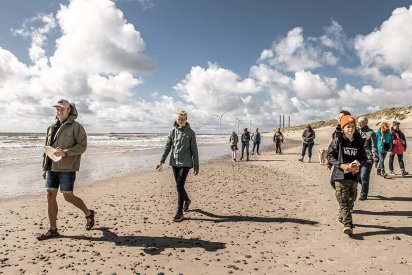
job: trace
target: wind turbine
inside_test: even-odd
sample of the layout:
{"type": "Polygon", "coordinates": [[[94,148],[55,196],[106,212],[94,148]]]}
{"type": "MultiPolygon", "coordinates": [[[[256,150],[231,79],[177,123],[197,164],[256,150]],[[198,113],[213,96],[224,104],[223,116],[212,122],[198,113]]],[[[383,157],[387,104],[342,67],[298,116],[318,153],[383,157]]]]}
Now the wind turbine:
{"type": "Polygon", "coordinates": [[[235,115],[237,114],[234,115],[236,120],[237,126],[237,132],[239,135],[239,124],[241,120],[239,120],[237,116],[235,115]]]}
{"type": "Polygon", "coordinates": [[[215,116],[219,118],[219,133],[221,136],[221,122],[222,118],[226,112],[222,113],[219,117],[219,115],[213,114],[211,115],[215,116]]]}

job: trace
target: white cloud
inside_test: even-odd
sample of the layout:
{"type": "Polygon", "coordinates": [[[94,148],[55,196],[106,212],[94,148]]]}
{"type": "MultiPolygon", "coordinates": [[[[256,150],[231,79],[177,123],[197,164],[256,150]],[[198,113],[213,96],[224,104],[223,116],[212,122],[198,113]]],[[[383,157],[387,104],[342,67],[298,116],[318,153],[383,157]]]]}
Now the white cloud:
{"type": "Polygon", "coordinates": [[[360,35],[355,38],[355,47],[358,52],[360,59],[362,65],[367,67],[371,66],[375,66],[378,68],[390,68],[397,72],[401,72],[405,70],[412,70],[412,26],[412,5],[409,9],[405,8],[399,8],[394,10],[390,18],[384,22],[378,29],[367,35],[360,35]]]}
{"type": "Polygon", "coordinates": [[[324,77],[323,79],[318,75],[305,71],[299,71],[295,73],[295,78],[292,84],[297,96],[302,99],[323,99],[332,96],[332,92],[336,89],[337,83],[337,79],[330,78],[324,77]]]}
{"type": "Polygon", "coordinates": [[[111,73],[115,74],[125,70],[132,72],[148,72],[154,70],[154,65],[153,60],[141,53],[145,48],[145,44],[139,32],[135,30],[134,26],[125,20],[121,11],[117,9],[112,1],[106,0],[72,0],[68,6],[62,6],[57,15],[58,22],[62,30],[63,34],[57,41],[57,49],[53,57],[50,58],[51,66],[62,67],[71,72],[111,73]]]}
{"type": "Polygon", "coordinates": [[[341,26],[336,22],[332,20],[332,26],[325,28],[325,34],[319,38],[310,37],[305,40],[303,36],[303,28],[297,27],[288,32],[287,36],[274,42],[271,49],[264,49],[260,55],[259,62],[265,62],[276,69],[284,71],[293,72],[310,69],[315,69],[325,65],[336,65],[338,61],[338,57],[331,52],[327,48],[343,51],[342,41],[344,36],[341,26]]]}
{"type": "Polygon", "coordinates": [[[0,48],[0,109],[6,110],[1,122],[12,121],[24,116],[30,119],[25,130],[32,131],[44,128],[53,116],[53,104],[58,98],[65,97],[77,103],[79,107],[80,117],[84,122],[93,124],[94,130],[102,130],[103,125],[114,127],[121,127],[120,119],[137,120],[153,117],[152,111],[156,111],[155,104],[145,102],[136,95],[136,91],[142,80],[133,75],[139,73],[145,73],[153,70],[154,64],[151,59],[143,54],[145,44],[139,32],[125,20],[121,11],[110,0],[72,0],[67,6],[61,5],[56,17],[57,21],[52,14],[37,16],[25,21],[22,27],[13,31],[17,35],[31,39],[31,45],[29,49],[29,55],[34,64],[30,66],[22,63],[11,53],[0,48]],[[52,29],[59,27],[61,35],[56,41],[56,50],[48,57],[45,49],[48,36],[52,29]],[[100,123],[95,123],[100,115],[97,111],[101,111],[105,114],[110,111],[116,114],[111,122],[109,117],[102,115],[100,123]],[[134,106],[142,107],[146,112],[136,112],[134,106]]]}
{"type": "Polygon", "coordinates": [[[199,108],[208,110],[214,112],[219,112],[231,111],[241,107],[242,103],[240,95],[245,94],[256,93],[260,91],[253,79],[249,78],[240,81],[240,76],[229,70],[221,68],[216,64],[209,63],[208,68],[197,67],[193,67],[183,80],[177,84],[174,88],[184,100],[193,104],[199,108]]]}

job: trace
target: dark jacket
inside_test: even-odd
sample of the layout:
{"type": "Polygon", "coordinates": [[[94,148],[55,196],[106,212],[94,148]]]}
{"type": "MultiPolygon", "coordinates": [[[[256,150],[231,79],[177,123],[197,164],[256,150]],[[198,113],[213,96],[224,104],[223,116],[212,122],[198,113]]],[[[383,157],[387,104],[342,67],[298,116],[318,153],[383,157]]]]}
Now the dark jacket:
{"type": "Polygon", "coordinates": [[[284,140],[283,134],[280,132],[275,132],[273,139],[274,142],[278,144],[283,143],[283,138],[284,140]]]}
{"type": "Polygon", "coordinates": [[[252,137],[251,137],[254,142],[256,143],[260,143],[261,139],[261,134],[258,132],[254,132],[256,133],[252,134],[252,137]]]}
{"type": "Polygon", "coordinates": [[[181,128],[175,121],[174,128],[170,132],[168,136],[166,146],[165,144],[164,152],[161,158],[161,163],[165,163],[165,161],[170,151],[172,151],[170,158],[169,165],[179,167],[193,167],[195,171],[199,171],[199,160],[198,151],[195,132],[191,128],[188,122],[185,127],[181,128]]]}
{"type": "Polygon", "coordinates": [[[241,138],[241,142],[244,143],[249,143],[250,139],[250,132],[245,132],[247,133],[242,133],[241,138]]]}
{"type": "Polygon", "coordinates": [[[238,135],[236,134],[232,135],[234,134],[231,134],[229,140],[230,145],[232,146],[236,146],[238,142],[238,135]]]}
{"type": "Polygon", "coordinates": [[[331,178],[334,181],[338,180],[347,179],[357,180],[357,174],[345,173],[340,167],[341,164],[347,164],[352,162],[356,160],[360,162],[361,164],[365,163],[367,159],[363,139],[358,135],[354,135],[354,139],[351,141],[344,136],[338,137],[332,140],[328,148],[327,158],[329,163],[333,164],[333,170],[331,178]]]}
{"type": "Polygon", "coordinates": [[[47,130],[45,145],[64,150],[66,154],[60,161],[56,162],[52,161],[45,153],[43,156],[43,170],[51,169],[51,171],[58,172],[68,172],[79,171],[80,166],[81,156],[85,151],[87,147],[87,135],[82,125],[75,120],[78,115],[77,110],[74,104],[71,104],[71,111],[67,119],[60,127],[55,135],[54,143],[52,140],[53,128],[56,127],[57,121],[50,126],[47,130]]]}
{"type": "Polygon", "coordinates": [[[362,138],[364,142],[366,157],[367,155],[367,163],[371,163],[378,162],[379,160],[377,150],[377,141],[375,132],[370,128],[367,125],[362,128],[359,128],[358,131],[362,138]]]}

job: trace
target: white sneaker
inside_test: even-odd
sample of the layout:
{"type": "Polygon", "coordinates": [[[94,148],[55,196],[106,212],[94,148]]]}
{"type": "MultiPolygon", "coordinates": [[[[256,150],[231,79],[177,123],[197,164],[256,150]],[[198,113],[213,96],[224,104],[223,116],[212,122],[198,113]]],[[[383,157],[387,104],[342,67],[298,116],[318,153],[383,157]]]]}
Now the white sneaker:
{"type": "Polygon", "coordinates": [[[352,235],[353,233],[353,231],[351,227],[344,227],[343,232],[344,233],[348,235],[352,235]]]}
{"type": "Polygon", "coordinates": [[[395,172],[393,171],[391,171],[389,175],[392,176],[396,176],[395,172]]]}

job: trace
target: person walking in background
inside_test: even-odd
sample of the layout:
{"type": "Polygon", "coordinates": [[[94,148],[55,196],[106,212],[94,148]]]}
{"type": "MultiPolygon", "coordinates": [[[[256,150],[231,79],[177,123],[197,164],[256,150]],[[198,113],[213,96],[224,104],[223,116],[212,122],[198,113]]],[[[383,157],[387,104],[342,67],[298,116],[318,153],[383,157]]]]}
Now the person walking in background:
{"type": "Polygon", "coordinates": [[[283,140],[284,138],[280,128],[278,128],[277,132],[275,132],[273,139],[274,143],[275,141],[276,150],[276,154],[282,154],[282,150],[281,145],[283,142],[283,140]]]}
{"type": "Polygon", "coordinates": [[[314,146],[315,133],[310,124],[308,124],[305,128],[302,135],[303,143],[302,153],[301,155],[302,157],[298,160],[302,162],[303,163],[306,150],[307,148],[308,150],[309,163],[310,161],[311,163],[312,152],[313,144],[314,146]]]}
{"type": "Polygon", "coordinates": [[[387,122],[383,122],[380,124],[380,128],[376,131],[377,145],[379,160],[378,170],[378,174],[385,178],[387,177],[387,173],[385,172],[385,168],[384,163],[387,153],[391,151],[392,149],[392,138],[389,129],[389,125],[387,122]]]}
{"type": "Polygon", "coordinates": [[[57,220],[58,211],[57,196],[59,188],[63,195],[65,200],[81,210],[85,214],[86,224],[86,230],[90,230],[95,225],[95,212],[89,209],[81,199],[73,194],[74,184],[76,177],[76,173],[80,167],[81,155],[86,151],[87,145],[87,135],[82,125],[76,121],[78,114],[75,104],[71,103],[64,99],[60,99],[54,107],[56,111],[56,122],[51,125],[47,130],[46,140],[45,145],[55,148],[54,156],[62,159],[55,162],[44,153],[43,160],[43,178],[46,180],[45,185],[47,191],[48,213],[50,224],[49,230],[45,233],[38,236],[37,239],[42,240],[58,237],[57,220]]]}
{"type": "Polygon", "coordinates": [[[252,151],[252,155],[254,155],[255,146],[258,149],[256,150],[258,155],[260,155],[259,150],[259,148],[261,140],[261,134],[259,132],[259,128],[256,128],[256,132],[252,135],[253,146],[252,151]]]}
{"type": "Polygon", "coordinates": [[[182,221],[184,217],[183,215],[183,211],[188,211],[191,202],[185,189],[185,182],[190,169],[194,168],[193,174],[198,176],[199,170],[199,162],[198,151],[195,132],[191,129],[190,125],[187,121],[187,113],[182,110],[177,113],[176,121],[175,121],[173,129],[169,133],[163,154],[159,163],[155,168],[160,171],[163,163],[164,163],[170,151],[171,153],[169,164],[172,168],[176,184],[178,197],[177,212],[172,221],[178,222],[182,221]]]}
{"type": "Polygon", "coordinates": [[[335,129],[335,130],[332,135],[332,139],[336,138],[338,136],[342,135],[342,130],[340,125],[340,121],[343,116],[347,115],[351,115],[351,113],[349,111],[345,110],[341,110],[338,115],[338,120],[337,118],[338,123],[335,129]]]}
{"type": "Polygon", "coordinates": [[[394,168],[393,164],[394,162],[395,155],[397,155],[399,164],[401,171],[402,176],[408,175],[409,174],[405,169],[404,161],[403,160],[403,153],[406,151],[407,145],[406,139],[404,134],[400,129],[400,123],[397,121],[393,121],[392,127],[390,131],[391,134],[393,147],[390,153],[389,158],[389,165],[390,173],[393,177],[395,175],[394,168]]]}
{"type": "Polygon", "coordinates": [[[238,143],[238,136],[235,131],[232,131],[229,141],[231,150],[232,150],[232,157],[233,161],[236,161],[236,152],[238,149],[237,145],[238,143]]]}
{"type": "Polygon", "coordinates": [[[250,131],[249,133],[248,128],[244,128],[244,130],[241,136],[241,140],[242,148],[241,156],[240,160],[244,159],[243,158],[245,149],[246,149],[246,153],[247,159],[245,160],[249,161],[249,149],[250,135],[250,131]]]}
{"type": "Polygon", "coordinates": [[[342,136],[333,139],[328,148],[328,160],[333,166],[332,176],[335,183],[335,193],[339,206],[339,220],[344,226],[343,232],[349,235],[353,235],[353,222],[351,212],[355,200],[357,195],[357,179],[360,167],[366,160],[366,154],[363,139],[358,135],[354,135],[356,128],[355,119],[349,115],[344,115],[341,119],[340,123],[342,131],[342,136]]]}
{"type": "Polygon", "coordinates": [[[358,118],[358,125],[359,133],[364,141],[364,145],[367,158],[366,162],[362,164],[360,171],[358,180],[361,185],[361,190],[359,200],[366,200],[368,195],[369,188],[370,176],[373,165],[377,167],[379,159],[377,151],[377,141],[375,132],[370,128],[368,126],[368,118],[362,116],[358,118]]]}

